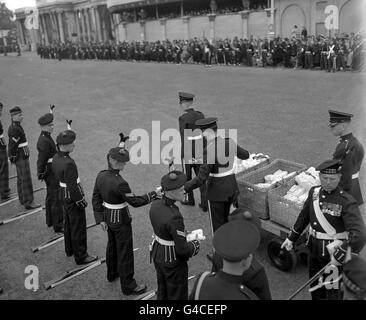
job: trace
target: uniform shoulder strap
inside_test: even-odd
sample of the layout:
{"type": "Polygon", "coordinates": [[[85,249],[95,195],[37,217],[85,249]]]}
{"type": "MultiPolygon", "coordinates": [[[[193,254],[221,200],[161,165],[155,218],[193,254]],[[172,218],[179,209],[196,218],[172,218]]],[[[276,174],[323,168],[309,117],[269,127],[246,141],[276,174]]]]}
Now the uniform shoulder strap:
{"type": "Polygon", "coordinates": [[[200,277],[197,283],[197,285],[195,293],[194,300],[199,300],[199,296],[200,292],[203,282],[207,275],[208,275],[212,272],[206,271],[200,276],[200,277]]]}
{"type": "Polygon", "coordinates": [[[239,286],[239,290],[244,294],[248,296],[250,299],[251,300],[260,300],[256,294],[251,290],[243,284],[239,286]]]}

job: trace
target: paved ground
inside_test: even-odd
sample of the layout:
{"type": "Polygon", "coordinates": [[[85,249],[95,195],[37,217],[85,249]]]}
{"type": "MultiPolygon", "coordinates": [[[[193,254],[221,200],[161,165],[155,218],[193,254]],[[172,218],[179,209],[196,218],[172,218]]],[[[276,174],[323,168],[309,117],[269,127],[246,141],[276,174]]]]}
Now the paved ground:
{"type": "MultiPolygon", "coordinates": [[[[364,75],[359,73],[343,73],[331,74],[315,71],[298,71],[294,70],[222,67],[205,68],[201,66],[145,63],[41,60],[30,53],[17,58],[11,54],[7,57],[0,56],[0,99],[6,107],[2,121],[6,128],[9,124],[8,109],[16,104],[24,109],[24,125],[31,148],[31,163],[35,188],[42,185],[35,178],[36,149],[35,145],[39,134],[38,117],[48,111],[49,104],[56,104],[55,135],[65,128],[65,117],[73,119],[73,128],[77,132],[76,149],[72,155],[79,167],[79,173],[90,203],[94,180],[98,171],[105,168],[105,155],[109,148],[117,144],[119,131],[127,133],[136,128],[144,128],[150,133],[152,120],[161,120],[161,129],[177,127],[178,108],[177,101],[177,92],[181,90],[195,93],[198,108],[208,116],[217,116],[221,127],[238,129],[240,144],[251,152],[262,152],[270,155],[272,159],[281,158],[309,165],[316,165],[330,156],[337,142],[331,135],[327,126],[329,107],[355,113],[354,130],[366,146],[366,130],[364,124],[366,113],[362,90],[365,86],[364,75]]],[[[26,290],[24,285],[26,265],[35,265],[39,267],[41,284],[75,267],[73,259],[65,257],[62,243],[36,254],[31,253],[30,247],[38,244],[53,236],[52,230],[46,227],[44,213],[39,213],[20,221],[0,227],[0,285],[5,289],[0,299],[128,299],[121,294],[118,281],[111,284],[106,281],[106,269],[105,265],[47,292],[41,287],[36,293],[26,290]]],[[[136,279],[147,284],[150,290],[156,287],[155,272],[148,260],[148,245],[152,230],[147,214],[149,206],[133,210],[134,246],[142,249],[135,253],[135,269],[136,279]]],[[[292,272],[284,273],[273,267],[266,256],[266,245],[273,235],[263,232],[263,240],[257,255],[266,268],[274,299],[285,299],[308,279],[306,267],[300,264],[292,272]]],[[[159,186],[161,176],[168,170],[165,165],[134,165],[129,164],[124,175],[137,195],[159,186]]],[[[205,233],[209,234],[209,221],[206,213],[202,213],[199,209],[182,207],[187,229],[203,228],[205,233]]],[[[105,256],[106,235],[99,227],[88,231],[88,241],[89,253],[105,256]]],[[[202,245],[201,253],[189,262],[191,276],[210,267],[205,255],[210,251],[210,236],[202,245]]],[[[0,220],[8,217],[21,210],[17,203],[0,208],[0,220]]],[[[90,204],[87,210],[87,222],[94,222],[90,204]]],[[[36,194],[37,201],[43,201],[46,192],[42,191],[36,194]]],[[[298,298],[309,299],[309,295],[304,291],[298,298]]],[[[15,181],[11,181],[12,191],[16,192],[15,181]]]]}

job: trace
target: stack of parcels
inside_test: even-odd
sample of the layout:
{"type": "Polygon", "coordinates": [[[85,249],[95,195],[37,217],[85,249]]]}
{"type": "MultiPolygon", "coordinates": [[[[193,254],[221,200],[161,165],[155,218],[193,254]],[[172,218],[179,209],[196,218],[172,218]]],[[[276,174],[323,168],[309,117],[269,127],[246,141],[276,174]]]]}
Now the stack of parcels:
{"type": "Polygon", "coordinates": [[[258,154],[250,154],[249,158],[245,160],[240,159],[235,156],[233,168],[235,174],[237,174],[244,171],[249,169],[270,158],[268,157],[270,156],[260,153],[258,154]]]}
{"type": "Polygon", "coordinates": [[[291,173],[288,173],[288,171],[284,171],[279,169],[280,170],[278,170],[272,174],[266,175],[264,178],[265,183],[260,183],[256,184],[256,187],[266,190],[266,189],[270,189],[278,182],[282,181],[282,180],[291,178],[297,174],[296,171],[291,173]]]}
{"type": "Polygon", "coordinates": [[[306,200],[308,196],[309,190],[314,186],[320,185],[319,173],[314,167],[310,167],[307,171],[301,173],[295,177],[296,184],[294,184],[283,198],[296,203],[302,206],[306,200]]]}

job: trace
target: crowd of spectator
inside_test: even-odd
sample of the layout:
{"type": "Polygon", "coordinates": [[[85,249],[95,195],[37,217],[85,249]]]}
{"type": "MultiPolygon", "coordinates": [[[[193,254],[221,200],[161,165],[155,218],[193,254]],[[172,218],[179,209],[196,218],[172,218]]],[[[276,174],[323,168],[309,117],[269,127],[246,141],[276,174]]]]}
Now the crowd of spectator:
{"type": "Polygon", "coordinates": [[[364,58],[364,38],[359,35],[352,35],[335,38],[327,38],[320,36],[312,36],[299,38],[277,38],[273,40],[256,38],[244,39],[222,39],[210,41],[196,38],[189,40],[158,41],[154,42],[143,41],[121,42],[64,44],[56,43],[50,46],[38,46],[38,53],[40,57],[45,59],[100,60],[144,61],[149,62],[185,64],[186,63],[202,64],[206,66],[217,65],[272,67],[282,66],[286,68],[303,69],[318,69],[330,72],[362,69],[364,58]]]}
{"type": "MultiPolygon", "coordinates": [[[[210,1],[209,6],[197,9],[184,10],[183,13],[184,16],[201,16],[211,14],[213,13],[218,14],[230,14],[239,12],[245,10],[263,10],[268,8],[268,4],[267,0],[257,0],[247,1],[246,5],[244,0],[242,4],[222,6],[218,6],[215,0],[210,1]]],[[[159,12],[159,10],[152,12],[148,12],[143,8],[127,11],[123,11],[121,14],[121,20],[125,22],[134,22],[144,20],[152,20],[164,18],[171,19],[178,18],[182,16],[180,8],[176,7],[178,8],[174,11],[168,12],[159,12]]]]}

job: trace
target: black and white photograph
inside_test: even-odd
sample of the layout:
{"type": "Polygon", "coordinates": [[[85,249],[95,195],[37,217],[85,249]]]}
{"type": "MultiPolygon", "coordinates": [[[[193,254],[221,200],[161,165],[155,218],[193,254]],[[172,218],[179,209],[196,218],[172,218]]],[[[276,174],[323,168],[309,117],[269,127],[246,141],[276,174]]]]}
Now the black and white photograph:
{"type": "Polygon", "coordinates": [[[366,0],[0,0],[0,301],[41,300],[45,301],[114,300],[133,307],[132,314],[139,319],[203,316],[226,317],[246,305],[230,304],[237,300],[366,300],[366,167],[364,160],[366,141],[366,44],[366,0]]]}

